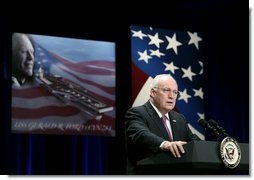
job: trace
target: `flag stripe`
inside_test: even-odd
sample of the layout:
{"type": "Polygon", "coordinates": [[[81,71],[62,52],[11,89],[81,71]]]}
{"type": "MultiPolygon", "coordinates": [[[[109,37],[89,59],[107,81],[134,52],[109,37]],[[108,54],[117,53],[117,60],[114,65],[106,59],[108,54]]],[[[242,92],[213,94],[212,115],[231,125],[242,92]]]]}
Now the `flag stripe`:
{"type": "Polygon", "coordinates": [[[91,76],[91,74],[87,74],[81,73],[74,71],[63,65],[58,65],[58,67],[65,71],[70,72],[70,74],[74,74],[76,76],[88,81],[97,82],[94,84],[98,84],[102,86],[109,87],[115,87],[115,75],[101,75],[97,74],[97,75],[92,74],[91,76]]]}
{"type": "Polygon", "coordinates": [[[13,97],[12,100],[12,107],[23,108],[32,109],[36,109],[48,106],[57,106],[62,107],[67,105],[62,101],[59,100],[52,96],[46,96],[48,97],[40,96],[42,97],[37,97],[32,99],[28,99],[21,97],[13,97]]]}
{"type": "Polygon", "coordinates": [[[52,70],[54,70],[54,72],[58,74],[64,78],[65,78],[76,84],[77,84],[83,87],[92,92],[94,92],[94,94],[97,94],[104,97],[105,98],[109,99],[110,100],[114,100],[115,96],[116,95],[112,95],[95,86],[85,83],[82,82],[78,80],[68,73],[67,73],[63,71],[58,67],[54,65],[52,65],[52,70]]]}
{"type": "Polygon", "coordinates": [[[75,74],[68,71],[60,67],[60,69],[61,69],[65,72],[70,74],[71,75],[75,78],[82,83],[88,84],[92,86],[94,86],[101,89],[106,92],[110,94],[115,94],[115,88],[113,87],[106,87],[99,84],[91,81],[89,80],[83,79],[75,75],[75,74]]]}
{"type": "Polygon", "coordinates": [[[40,87],[33,87],[31,88],[21,89],[17,89],[13,88],[12,91],[12,97],[18,97],[27,98],[31,99],[36,98],[43,96],[51,96],[51,93],[44,88],[40,87]]]}
{"type": "Polygon", "coordinates": [[[57,59],[66,66],[73,70],[81,73],[90,74],[95,74],[108,75],[112,75],[116,72],[107,69],[95,68],[92,66],[87,65],[87,63],[85,62],[76,63],[72,63],[61,57],[51,52],[51,54],[53,57],[57,59]]]}
{"type": "Polygon", "coordinates": [[[76,114],[80,112],[78,109],[72,106],[59,107],[55,106],[45,106],[47,107],[43,107],[36,109],[19,108],[15,107],[12,108],[12,117],[15,118],[25,119],[34,118],[40,118],[42,117],[54,115],[55,116],[71,116],[76,114]]]}
{"type": "Polygon", "coordinates": [[[143,73],[133,62],[132,65],[132,80],[133,78],[132,85],[132,102],[134,102],[139,93],[141,88],[142,88],[148,77],[147,74],[143,73]],[[137,75],[138,73],[138,77],[137,75]]]}

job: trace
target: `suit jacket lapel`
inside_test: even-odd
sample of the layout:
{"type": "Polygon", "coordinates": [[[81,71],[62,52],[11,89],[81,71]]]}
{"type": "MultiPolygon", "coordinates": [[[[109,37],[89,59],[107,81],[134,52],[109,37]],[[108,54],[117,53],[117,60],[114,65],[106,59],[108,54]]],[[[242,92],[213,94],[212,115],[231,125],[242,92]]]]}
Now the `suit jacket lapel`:
{"type": "Polygon", "coordinates": [[[167,132],[162,121],[158,115],[157,113],[152,106],[148,100],[147,104],[146,102],[145,105],[147,109],[147,111],[151,119],[158,128],[165,139],[169,139],[168,133],[167,132]]]}

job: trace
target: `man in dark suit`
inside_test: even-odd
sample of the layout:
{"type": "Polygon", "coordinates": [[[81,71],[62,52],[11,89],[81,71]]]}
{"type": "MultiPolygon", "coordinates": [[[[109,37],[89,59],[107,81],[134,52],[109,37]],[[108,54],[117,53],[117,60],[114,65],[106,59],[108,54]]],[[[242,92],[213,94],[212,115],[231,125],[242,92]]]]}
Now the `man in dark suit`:
{"type": "Polygon", "coordinates": [[[185,153],[183,145],[192,140],[199,140],[199,138],[191,132],[183,115],[173,111],[178,93],[178,88],[177,83],[171,75],[167,74],[162,74],[155,77],[150,90],[150,100],[141,106],[131,108],[126,112],[125,119],[127,157],[127,174],[136,174],[136,169],[137,161],[146,158],[162,151],[168,151],[174,158],[181,158],[181,154],[185,153]]]}

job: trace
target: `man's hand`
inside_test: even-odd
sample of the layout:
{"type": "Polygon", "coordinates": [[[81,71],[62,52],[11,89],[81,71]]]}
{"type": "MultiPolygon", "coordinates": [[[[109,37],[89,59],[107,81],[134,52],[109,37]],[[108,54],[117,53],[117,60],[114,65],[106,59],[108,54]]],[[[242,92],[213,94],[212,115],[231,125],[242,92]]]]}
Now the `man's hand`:
{"type": "Polygon", "coordinates": [[[183,141],[177,141],[169,142],[171,141],[166,141],[163,145],[162,149],[165,151],[170,151],[174,157],[176,157],[181,158],[181,154],[184,154],[185,152],[183,146],[185,144],[187,144],[187,142],[183,141]]]}

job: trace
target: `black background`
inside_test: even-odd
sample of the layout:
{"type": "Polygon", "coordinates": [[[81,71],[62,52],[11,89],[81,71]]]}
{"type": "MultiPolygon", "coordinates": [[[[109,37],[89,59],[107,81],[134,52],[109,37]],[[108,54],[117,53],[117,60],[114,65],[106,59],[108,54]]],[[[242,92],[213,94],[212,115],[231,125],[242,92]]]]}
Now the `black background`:
{"type": "MultiPolygon", "coordinates": [[[[32,8],[23,4],[13,4],[16,8],[6,9],[7,13],[1,14],[1,79],[3,83],[1,87],[1,140],[2,144],[1,163],[1,174],[17,174],[17,157],[15,149],[19,143],[21,157],[20,174],[27,174],[26,161],[22,154],[29,148],[28,143],[31,136],[11,134],[10,130],[11,84],[10,80],[11,34],[17,32],[75,38],[116,42],[116,137],[104,137],[101,141],[101,148],[106,148],[102,160],[106,166],[102,169],[102,174],[125,174],[125,169],[124,116],[125,111],[131,107],[131,78],[130,25],[150,26],[157,28],[166,28],[180,30],[197,31],[204,32],[206,39],[206,55],[207,59],[204,63],[206,83],[204,89],[206,96],[205,107],[206,117],[218,120],[221,125],[225,127],[232,136],[245,143],[249,143],[249,20],[248,22],[249,12],[247,4],[237,4],[233,1],[226,0],[216,1],[180,1],[174,2],[166,1],[149,1],[141,3],[134,2],[110,4],[97,2],[93,5],[89,4],[75,4],[71,2],[53,4],[35,1],[32,8]]],[[[82,161],[82,148],[84,140],[83,136],[33,135],[34,147],[33,161],[39,161],[43,163],[35,163],[32,174],[72,174],[74,168],[74,174],[85,174],[81,167],[82,161]],[[72,163],[72,146],[76,146],[76,157],[75,168],[72,163]],[[45,152],[40,153],[39,148],[45,152]]],[[[96,137],[89,137],[91,143],[97,140],[96,137]]],[[[91,170],[86,174],[96,174],[96,171],[91,170]]]]}

